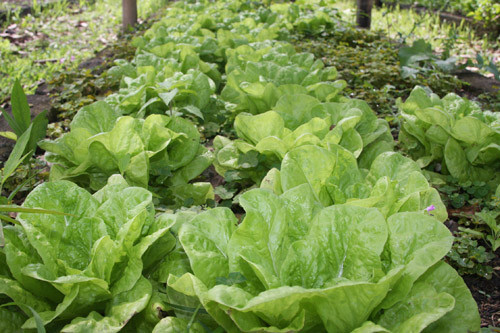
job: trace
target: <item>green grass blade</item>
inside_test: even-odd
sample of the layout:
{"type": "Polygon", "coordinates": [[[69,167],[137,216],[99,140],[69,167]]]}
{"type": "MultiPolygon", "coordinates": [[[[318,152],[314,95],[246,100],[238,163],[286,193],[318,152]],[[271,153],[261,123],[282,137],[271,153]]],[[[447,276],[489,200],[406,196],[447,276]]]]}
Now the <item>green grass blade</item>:
{"type": "Polygon", "coordinates": [[[25,94],[19,81],[20,80],[16,80],[13,86],[11,96],[12,114],[16,122],[22,130],[23,132],[27,130],[30,124],[31,120],[31,115],[29,105],[25,94]]]}
{"type": "Polygon", "coordinates": [[[3,185],[8,177],[12,174],[25,158],[31,154],[29,152],[23,156],[26,147],[29,141],[31,133],[31,124],[26,132],[24,132],[19,138],[14,147],[14,148],[4,166],[1,183],[0,184],[3,185]]]}

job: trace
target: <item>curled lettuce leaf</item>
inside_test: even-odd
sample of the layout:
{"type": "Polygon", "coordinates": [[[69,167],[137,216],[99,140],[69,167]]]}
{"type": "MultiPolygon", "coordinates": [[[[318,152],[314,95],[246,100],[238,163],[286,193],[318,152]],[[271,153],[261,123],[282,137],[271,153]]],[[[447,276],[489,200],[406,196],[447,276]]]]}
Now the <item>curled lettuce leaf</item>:
{"type": "Polygon", "coordinates": [[[399,212],[423,212],[428,207],[434,204],[433,216],[440,221],[444,221],[447,217],[447,210],[436,189],[432,188],[422,174],[418,165],[412,160],[394,152],[384,152],[376,157],[367,173],[358,167],[356,159],[352,153],[340,146],[331,144],[328,150],[318,146],[307,145],[295,148],[288,152],[283,159],[280,170],[271,170],[261,183],[261,187],[270,189],[279,194],[304,184],[310,187],[316,199],[325,207],[335,204],[346,204],[364,207],[377,207],[386,217],[399,212]]]}

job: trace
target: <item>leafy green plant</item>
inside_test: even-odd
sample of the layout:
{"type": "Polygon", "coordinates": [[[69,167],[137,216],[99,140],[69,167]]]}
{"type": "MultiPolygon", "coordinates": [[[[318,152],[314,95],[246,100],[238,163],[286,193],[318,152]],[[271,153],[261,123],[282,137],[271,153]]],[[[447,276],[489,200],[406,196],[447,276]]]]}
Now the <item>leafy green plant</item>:
{"type": "Polygon", "coordinates": [[[55,141],[44,141],[39,145],[47,151],[47,160],[55,163],[51,170],[51,180],[70,179],[87,188],[98,190],[105,185],[108,177],[116,173],[121,173],[130,184],[151,189],[172,205],[182,205],[186,199],[193,198],[195,203],[199,204],[214,195],[209,183],[187,184],[202,173],[211,163],[213,158],[211,153],[199,143],[200,135],[194,125],[189,121],[179,117],[170,117],[162,115],[150,115],[144,120],[126,116],[122,117],[105,102],[98,102],[81,109],[70,124],[71,131],[55,141]]]}
{"type": "Polygon", "coordinates": [[[497,33],[500,26],[498,20],[500,17],[500,4],[496,3],[491,0],[477,0],[471,3],[475,4],[474,6],[470,6],[469,11],[467,15],[474,18],[476,21],[483,22],[487,28],[497,29],[497,33]]]}
{"type": "Polygon", "coordinates": [[[437,330],[446,328],[456,330],[478,330],[480,321],[475,303],[466,286],[456,272],[440,260],[451,248],[452,238],[446,227],[433,218],[420,213],[397,213],[386,220],[377,209],[338,204],[323,209],[305,184],[277,196],[264,189],[256,189],[246,193],[239,199],[247,214],[239,226],[236,217],[228,209],[218,208],[203,213],[188,221],[183,222],[179,230],[179,240],[186,253],[192,273],[169,274],[168,287],[187,296],[196,297],[209,314],[228,332],[253,331],[269,332],[288,331],[344,332],[374,330],[437,330]],[[219,278],[236,274],[245,278],[234,280],[230,286],[219,278]]]}
{"type": "Polygon", "coordinates": [[[439,221],[444,221],[447,217],[447,211],[436,189],[432,188],[422,174],[420,169],[414,161],[394,152],[384,152],[375,157],[369,170],[360,169],[353,154],[341,146],[331,144],[328,149],[317,146],[306,145],[293,149],[285,155],[280,170],[271,169],[262,182],[261,187],[269,189],[278,194],[288,191],[300,185],[309,185],[316,200],[326,207],[336,204],[345,204],[366,207],[377,207],[384,216],[389,216],[398,212],[425,212],[432,215],[439,221]]]}
{"type": "Polygon", "coordinates": [[[500,246],[500,225],[499,221],[500,213],[500,209],[495,211],[484,210],[476,214],[476,217],[486,224],[490,229],[490,234],[485,237],[486,241],[490,244],[493,252],[497,250],[500,246]]]}
{"type": "Polygon", "coordinates": [[[14,132],[6,132],[0,133],[3,136],[7,138],[16,140],[21,137],[24,133],[28,133],[28,142],[27,142],[23,152],[25,154],[32,154],[36,151],[37,144],[41,139],[45,137],[48,122],[46,114],[46,110],[36,116],[32,122],[30,109],[27,98],[18,80],[16,80],[13,86],[11,96],[12,115],[5,111],[2,112],[2,114],[14,132]]]}
{"type": "Polygon", "coordinates": [[[12,289],[0,295],[0,316],[15,318],[0,324],[32,329],[43,324],[51,331],[223,332],[258,331],[364,332],[371,331],[474,331],[479,329],[478,309],[465,284],[452,268],[440,260],[451,249],[452,237],[443,223],[447,215],[438,193],[428,182],[417,163],[393,151],[393,140],[386,121],[378,120],[366,103],[339,96],[346,83],[334,80],[335,69],[325,67],[310,54],[296,53],[290,44],[276,42],[290,35],[288,29],[301,26],[316,33],[330,22],[329,2],[268,5],[238,1],[208,3],[176,2],[165,19],[133,43],[138,49],[133,61],[119,61],[108,78],[121,84],[120,92],[80,110],[71,124],[71,132],[54,141],[43,142],[47,159],[53,163],[52,179],[66,178],[85,186],[85,190],[67,181],[50,182],[38,187],[28,198],[24,206],[48,208],[71,213],[72,217],[18,216],[22,226],[8,226],[5,250],[0,250],[0,276],[26,292],[21,299],[12,289]],[[248,107],[256,114],[238,114],[236,128],[241,150],[228,153],[229,158],[243,164],[257,162],[267,173],[259,188],[235,195],[238,186],[232,182],[216,187],[221,206],[238,202],[243,208],[234,213],[225,208],[187,207],[155,217],[152,203],[158,201],[176,208],[202,203],[212,194],[210,184],[191,184],[212,161],[211,153],[201,146],[199,130],[183,116],[196,119],[205,129],[235,109],[234,116],[248,107]],[[225,77],[232,80],[234,90],[225,90],[226,110],[218,109],[225,77]],[[370,144],[381,145],[368,154],[370,144]]]}
{"type": "Polygon", "coordinates": [[[491,247],[494,253],[500,246],[500,184],[496,190],[495,194],[491,196],[491,201],[487,201],[484,208],[479,212],[475,214],[474,218],[480,223],[488,225],[489,233],[483,230],[483,238],[491,247]]]}
{"type": "Polygon", "coordinates": [[[337,101],[336,97],[345,86],[345,81],[333,81],[337,75],[337,71],[332,67],[324,68],[324,64],[309,53],[296,53],[290,44],[283,43],[279,45],[274,45],[272,49],[266,48],[257,50],[247,46],[242,46],[228,53],[228,62],[226,66],[227,83],[221,93],[221,98],[232,105],[230,109],[234,112],[246,111],[255,115],[272,109],[282,95],[293,93],[308,94],[318,98],[321,102],[332,101],[337,101]]]}
{"type": "Polygon", "coordinates": [[[2,286],[0,290],[2,308],[0,326],[2,330],[8,328],[11,320],[24,329],[37,329],[36,316],[28,309],[33,307],[48,331],[83,331],[90,328],[97,331],[119,331],[137,313],[145,309],[152,295],[152,285],[143,275],[143,271],[151,267],[175,246],[175,239],[168,231],[170,227],[165,220],[155,220],[151,193],[141,188],[131,187],[119,176],[114,176],[102,190],[92,195],[70,182],[64,181],[44,183],[29,194],[23,205],[24,210],[31,209],[31,213],[20,213],[17,218],[20,225],[4,227],[5,247],[0,253],[2,286]],[[39,208],[60,212],[62,215],[48,215],[34,212],[39,208]],[[15,302],[20,311],[15,311],[3,306],[15,302]]]}
{"type": "Polygon", "coordinates": [[[426,72],[430,70],[438,69],[444,72],[451,72],[456,66],[455,64],[457,60],[456,58],[452,57],[445,59],[441,59],[433,54],[432,46],[423,39],[414,41],[412,46],[401,47],[399,51],[399,56],[401,67],[401,73],[403,78],[414,77],[419,71],[426,72]]]}
{"type": "Polygon", "coordinates": [[[311,2],[303,2],[300,4],[294,3],[290,4],[284,3],[285,4],[276,3],[272,4],[271,8],[273,12],[283,14],[295,31],[305,34],[309,36],[318,35],[337,28],[340,19],[337,8],[330,6],[319,6],[319,8],[314,6],[315,4],[311,2]]]}
{"type": "Polygon", "coordinates": [[[492,279],[493,269],[488,263],[495,258],[494,254],[478,243],[478,242],[484,235],[480,232],[475,232],[470,229],[460,227],[460,229],[455,236],[455,241],[447,257],[451,265],[456,268],[460,275],[464,275],[468,274],[477,275],[487,279],[492,279]]]}
{"type": "Polygon", "coordinates": [[[350,151],[359,161],[361,167],[367,169],[377,154],[386,151],[392,151],[394,144],[387,122],[377,118],[373,112],[366,103],[360,100],[346,100],[336,103],[322,103],[317,99],[309,95],[297,93],[284,95],[278,100],[272,111],[254,115],[242,113],[237,116],[233,124],[239,139],[232,141],[224,137],[219,136],[214,139],[214,145],[216,158],[214,164],[217,171],[220,175],[235,180],[251,178],[254,182],[259,183],[267,172],[274,167],[279,167],[286,153],[296,147],[313,144],[327,148],[331,145],[338,144],[350,151]]]}
{"type": "MultiPolygon", "coordinates": [[[[0,191],[2,190],[5,183],[8,179],[16,170],[19,165],[33,152],[24,155],[24,152],[28,144],[31,130],[32,126],[30,124],[29,130],[19,137],[14,148],[9,157],[5,163],[0,175],[0,191]]],[[[9,202],[15,194],[15,192],[11,192],[13,193],[7,198],[0,194],[0,201],[3,205],[9,202]]]]}
{"type": "Polygon", "coordinates": [[[437,184],[436,185],[438,189],[442,194],[443,200],[446,202],[447,206],[458,209],[468,205],[473,206],[478,206],[481,202],[485,203],[493,189],[489,185],[489,184],[483,181],[476,181],[472,182],[470,181],[460,182],[452,177],[445,177],[445,183],[437,184]]]}
{"type": "Polygon", "coordinates": [[[132,115],[136,117],[141,118],[153,113],[164,113],[167,109],[171,115],[175,112],[176,115],[190,114],[204,121],[204,115],[201,110],[206,111],[208,105],[212,102],[211,96],[215,91],[216,87],[214,82],[206,75],[199,71],[191,69],[185,74],[179,71],[174,73],[163,80],[155,76],[154,69],[150,69],[136,78],[126,77],[122,82],[119,93],[111,95],[106,99],[107,103],[114,107],[119,108],[123,114],[132,115]]]}
{"type": "Polygon", "coordinates": [[[461,182],[472,181],[483,181],[489,184],[491,189],[495,189],[500,182],[500,177],[497,171],[500,165],[500,147],[498,143],[500,139],[500,119],[497,113],[483,111],[475,104],[454,94],[449,94],[441,99],[433,94],[429,95],[422,87],[416,87],[404,103],[399,103],[402,119],[401,130],[399,134],[399,140],[403,149],[422,167],[432,171],[436,171],[443,175],[450,175],[461,182]]]}
{"type": "MultiPolygon", "coordinates": [[[[6,132],[0,133],[3,136],[17,141],[13,149],[7,160],[4,164],[0,176],[0,192],[2,192],[3,187],[6,182],[14,173],[19,165],[32,155],[33,155],[40,140],[45,137],[48,122],[45,111],[37,115],[31,122],[31,114],[26,95],[24,93],[19,81],[15,81],[11,94],[12,116],[5,111],[2,114],[14,132],[6,132]]],[[[22,188],[18,186],[7,198],[0,194],[0,202],[3,204],[9,203],[16,194],[22,188]]],[[[31,180],[31,174],[23,184],[31,180]]]]}

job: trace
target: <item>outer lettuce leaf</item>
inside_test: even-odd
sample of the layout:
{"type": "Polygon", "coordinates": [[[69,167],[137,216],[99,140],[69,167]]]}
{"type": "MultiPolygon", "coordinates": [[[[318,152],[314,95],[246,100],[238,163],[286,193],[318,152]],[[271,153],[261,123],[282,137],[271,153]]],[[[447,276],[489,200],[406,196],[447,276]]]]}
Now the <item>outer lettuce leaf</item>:
{"type": "MultiPolygon", "coordinates": [[[[159,322],[153,329],[153,333],[174,333],[184,331],[187,329],[188,321],[181,318],[173,317],[166,317],[159,322]]],[[[200,324],[195,322],[190,328],[190,332],[197,333],[201,333],[206,332],[200,324]]]]}
{"type": "Polygon", "coordinates": [[[453,309],[455,305],[455,299],[450,295],[446,293],[439,293],[434,290],[433,286],[425,283],[417,282],[413,287],[410,293],[406,296],[405,300],[386,310],[377,323],[393,332],[420,332],[431,324],[442,317],[453,309]]]}
{"type": "Polygon", "coordinates": [[[425,215],[421,213],[400,213],[390,216],[387,221],[389,229],[390,237],[386,244],[387,252],[390,253],[390,265],[386,266],[386,270],[402,266],[405,267],[402,277],[394,287],[390,295],[384,301],[382,307],[386,308],[391,306],[398,300],[404,299],[410,290],[415,281],[432,266],[447,254],[453,242],[453,238],[446,226],[437,222],[434,218],[425,215]],[[412,241],[408,241],[409,234],[412,241]]]}
{"type": "Polygon", "coordinates": [[[61,293],[50,284],[30,277],[23,274],[22,269],[27,266],[36,264],[42,261],[41,260],[40,256],[29,242],[24,232],[16,227],[5,227],[4,231],[6,242],[5,248],[6,260],[6,265],[12,273],[13,277],[28,291],[35,294],[42,299],[46,299],[55,302],[60,302],[63,297],[61,293]]]}
{"type": "Polygon", "coordinates": [[[467,287],[456,271],[444,262],[440,261],[430,268],[418,279],[405,299],[397,303],[389,309],[385,310],[376,323],[394,332],[449,332],[474,332],[480,329],[480,319],[476,304],[467,287]]]}
{"type": "Polygon", "coordinates": [[[14,280],[6,278],[0,276],[0,294],[7,296],[14,302],[18,304],[23,306],[25,312],[30,313],[30,311],[27,307],[29,306],[38,312],[44,311],[49,309],[50,305],[46,302],[42,300],[38,299],[31,293],[23,288],[21,284],[14,280]]]}
{"type": "Polygon", "coordinates": [[[7,333],[14,333],[23,332],[20,328],[22,324],[26,319],[26,317],[21,313],[17,311],[10,310],[9,308],[0,308],[0,331],[7,333]]]}
{"type": "Polygon", "coordinates": [[[122,329],[132,316],[141,311],[145,308],[151,296],[151,285],[149,281],[142,276],[132,289],[123,293],[116,295],[111,301],[106,310],[106,316],[102,317],[98,312],[91,312],[87,318],[77,318],[63,328],[61,332],[80,332],[90,330],[104,332],[117,332],[122,329]]]}
{"type": "Polygon", "coordinates": [[[197,259],[192,261],[192,266],[193,272],[199,276],[206,285],[215,285],[217,277],[229,275],[228,267],[227,250],[229,240],[228,235],[233,234],[237,221],[233,214],[227,209],[215,209],[208,212],[210,219],[221,221],[221,223],[208,223],[198,216],[193,219],[180,230],[179,235],[179,240],[185,245],[184,249],[187,255],[197,259]]]}
{"type": "Polygon", "coordinates": [[[472,332],[480,330],[480,319],[476,303],[472,297],[469,289],[462,279],[454,269],[447,264],[441,261],[429,269],[425,274],[420,277],[418,281],[422,281],[433,285],[437,292],[447,293],[455,298],[455,306],[453,310],[428,327],[424,332],[472,332]]]}

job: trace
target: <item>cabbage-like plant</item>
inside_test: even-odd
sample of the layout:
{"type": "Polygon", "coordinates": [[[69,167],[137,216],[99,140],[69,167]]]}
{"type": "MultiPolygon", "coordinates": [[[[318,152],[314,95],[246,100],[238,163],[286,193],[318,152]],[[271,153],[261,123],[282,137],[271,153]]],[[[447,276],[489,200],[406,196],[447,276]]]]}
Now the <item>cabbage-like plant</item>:
{"type": "Polygon", "coordinates": [[[367,104],[360,100],[348,100],[337,103],[322,103],[316,98],[303,94],[283,95],[272,110],[258,115],[240,114],[235,118],[234,127],[239,139],[232,141],[224,137],[219,136],[214,139],[215,157],[214,165],[218,173],[224,176],[228,175],[233,179],[244,179],[249,178],[258,183],[269,169],[274,167],[278,168],[286,153],[294,148],[305,145],[317,145],[328,149],[332,145],[340,145],[349,150],[358,160],[361,168],[368,169],[376,156],[383,152],[393,150],[394,142],[386,120],[378,119],[367,104]]]}
{"type": "Polygon", "coordinates": [[[179,231],[179,240],[187,255],[192,272],[179,276],[171,273],[167,285],[178,293],[197,298],[207,312],[228,332],[419,332],[424,331],[462,332],[479,330],[480,321],[477,307],[467,287],[456,271],[440,260],[450,250],[453,238],[447,228],[435,219],[422,213],[408,212],[395,214],[386,219],[377,209],[347,205],[336,205],[325,208],[317,201],[308,184],[302,184],[278,196],[265,189],[255,189],[242,195],[240,202],[247,214],[240,225],[231,210],[218,208],[205,212],[182,224],[179,231]]]}
{"type": "Polygon", "coordinates": [[[341,146],[331,144],[328,150],[318,146],[306,145],[294,149],[287,153],[282,162],[280,170],[271,169],[262,182],[261,187],[270,189],[278,194],[291,190],[296,187],[303,185],[310,187],[315,198],[325,207],[336,204],[345,204],[366,207],[376,207],[386,217],[399,212],[423,212],[428,207],[432,207],[432,215],[441,222],[447,218],[447,211],[437,190],[430,186],[418,165],[412,160],[394,152],[385,152],[377,156],[368,171],[359,168],[354,155],[341,146]]]}
{"type": "Polygon", "coordinates": [[[233,104],[232,110],[239,113],[244,111],[254,114],[265,112],[273,108],[281,96],[288,94],[307,94],[316,97],[322,101],[335,101],[338,94],[347,84],[342,80],[333,81],[337,75],[336,69],[332,67],[325,67],[322,61],[315,59],[313,55],[308,53],[295,53],[291,45],[283,43],[269,48],[255,49],[247,45],[241,46],[229,52],[228,62],[226,66],[227,82],[221,93],[221,98],[227,102],[233,104]]]}
{"type": "Polygon", "coordinates": [[[428,95],[422,87],[416,87],[407,100],[399,105],[403,119],[399,139],[403,147],[414,160],[422,167],[446,175],[450,175],[460,181],[483,181],[492,183],[493,190],[500,182],[500,175],[498,171],[500,167],[500,114],[481,110],[478,105],[454,94],[449,94],[441,99],[435,94],[428,95]]]}
{"type": "Polygon", "coordinates": [[[212,162],[212,154],[200,144],[200,134],[194,125],[188,120],[178,117],[170,117],[163,115],[152,115],[143,120],[126,116],[122,117],[104,102],[98,102],[81,109],[71,123],[71,131],[55,141],[45,141],[39,145],[48,152],[46,156],[48,161],[54,163],[51,170],[51,180],[68,179],[84,187],[97,190],[104,186],[108,177],[117,173],[121,173],[130,185],[152,189],[172,204],[182,204],[184,200],[192,197],[198,205],[213,194],[209,183],[188,183],[202,173],[212,162]]]}
{"type": "Polygon", "coordinates": [[[129,77],[123,78],[119,92],[111,95],[106,98],[106,102],[111,106],[125,115],[130,115],[139,118],[143,118],[148,115],[154,113],[165,113],[165,109],[176,114],[180,113],[191,114],[199,118],[204,119],[203,111],[212,101],[211,96],[215,91],[216,87],[214,82],[206,75],[198,70],[190,69],[184,73],[172,66],[164,65],[163,72],[156,74],[154,67],[150,66],[140,68],[143,73],[135,78],[129,77]]]}
{"type": "Polygon", "coordinates": [[[112,177],[107,185],[93,195],[71,182],[61,181],[44,183],[30,193],[23,204],[24,208],[37,208],[64,213],[67,215],[49,215],[41,213],[22,213],[17,216],[20,226],[4,227],[5,247],[0,254],[0,327],[3,332],[17,332],[19,328],[32,329],[45,324],[47,331],[78,332],[118,332],[137,313],[145,309],[152,295],[152,285],[143,275],[143,271],[153,266],[175,247],[176,240],[169,232],[170,225],[164,220],[155,220],[151,193],[143,188],[129,186],[122,177],[117,175],[112,177]]]}

